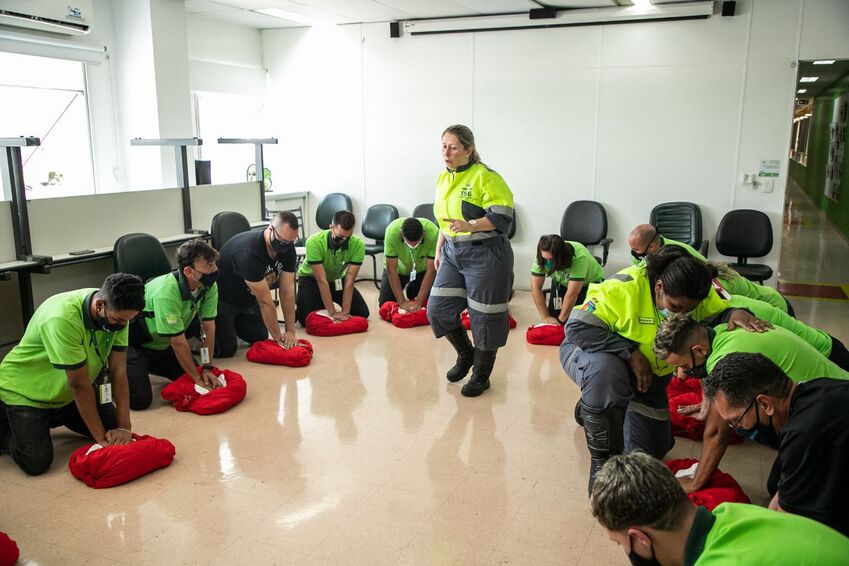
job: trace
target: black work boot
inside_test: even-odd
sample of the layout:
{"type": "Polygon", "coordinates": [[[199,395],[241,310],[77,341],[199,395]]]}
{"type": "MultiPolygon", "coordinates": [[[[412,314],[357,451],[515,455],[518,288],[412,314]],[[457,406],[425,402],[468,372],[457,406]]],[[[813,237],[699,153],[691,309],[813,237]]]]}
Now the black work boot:
{"type": "Polygon", "coordinates": [[[466,384],[462,387],[461,392],[463,396],[470,397],[475,397],[480,395],[490,387],[490,383],[489,378],[495,362],[496,354],[497,350],[489,351],[481,350],[475,347],[474,352],[474,364],[472,376],[466,384]]]}
{"type": "Polygon", "coordinates": [[[579,398],[575,405],[574,412],[574,417],[577,424],[582,427],[584,426],[584,420],[581,411],[581,399],[579,398]]]}
{"type": "Polygon", "coordinates": [[[616,406],[600,410],[591,408],[582,403],[581,412],[584,422],[585,434],[591,458],[590,473],[588,491],[591,496],[595,477],[610,457],[623,452],[624,446],[624,437],[623,428],[626,409],[616,406]]]}
{"type": "Polygon", "coordinates": [[[457,360],[455,364],[446,374],[447,379],[451,382],[456,382],[464,379],[468,372],[472,368],[474,361],[474,349],[466,331],[463,327],[459,327],[444,335],[457,352],[457,360]]]}

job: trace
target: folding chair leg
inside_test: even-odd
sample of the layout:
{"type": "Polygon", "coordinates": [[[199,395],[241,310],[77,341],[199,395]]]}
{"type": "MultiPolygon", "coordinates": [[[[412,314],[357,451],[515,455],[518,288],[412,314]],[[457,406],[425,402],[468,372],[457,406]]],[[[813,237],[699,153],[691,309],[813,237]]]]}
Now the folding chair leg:
{"type": "Polygon", "coordinates": [[[372,255],[373,265],[373,281],[375,285],[375,286],[378,290],[380,289],[380,285],[378,281],[377,276],[376,265],[377,267],[376,259],[376,255],[372,255]]]}

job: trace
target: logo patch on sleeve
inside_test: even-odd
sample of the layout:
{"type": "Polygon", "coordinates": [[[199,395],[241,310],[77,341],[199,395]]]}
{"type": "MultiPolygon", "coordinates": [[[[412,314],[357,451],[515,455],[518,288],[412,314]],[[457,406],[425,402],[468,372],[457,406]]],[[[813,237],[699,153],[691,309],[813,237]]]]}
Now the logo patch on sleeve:
{"type": "Polygon", "coordinates": [[[176,325],[178,321],[178,319],[177,315],[168,313],[170,314],[165,314],[165,319],[167,324],[170,325],[176,325]]]}
{"type": "Polygon", "coordinates": [[[588,300],[582,306],[580,310],[583,310],[591,313],[595,311],[596,309],[596,303],[592,300],[588,300]]]}

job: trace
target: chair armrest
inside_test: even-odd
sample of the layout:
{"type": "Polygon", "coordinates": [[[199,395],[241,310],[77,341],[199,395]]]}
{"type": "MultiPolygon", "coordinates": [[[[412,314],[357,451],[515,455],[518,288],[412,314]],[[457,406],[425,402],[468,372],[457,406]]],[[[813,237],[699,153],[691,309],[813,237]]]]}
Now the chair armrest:
{"type": "Polygon", "coordinates": [[[603,247],[603,251],[602,258],[602,266],[606,265],[608,258],[610,245],[615,241],[611,238],[604,238],[597,244],[603,247]]]}
{"type": "Polygon", "coordinates": [[[708,257],[709,247],[709,240],[706,239],[701,242],[699,246],[698,251],[706,258],[708,257]]]}

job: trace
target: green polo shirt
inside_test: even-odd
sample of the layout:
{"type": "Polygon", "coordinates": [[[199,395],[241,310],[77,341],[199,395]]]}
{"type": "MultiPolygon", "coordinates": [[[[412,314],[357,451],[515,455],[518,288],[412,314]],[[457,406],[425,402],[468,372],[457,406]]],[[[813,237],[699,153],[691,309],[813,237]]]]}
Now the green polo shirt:
{"type": "Polygon", "coordinates": [[[765,302],[786,313],[788,312],[788,303],[778,290],[771,287],[754,283],[742,276],[738,275],[730,278],[719,277],[717,278],[722,285],[730,294],[743,296],[765,302]]]}
{"type": "Polygon", "coordinates": [[[184,333],[197,313],[205,321],[216,319],[217,314],[218,292],[217,282],[208,289],[201,287],[194,294],[190,291],[184,275],[180,270],[150,279],[145,285],[145,307],[142,315],[148,332],[153,339],[142,346],[154,350],[164,350],[170,347],[170,338],[184,333]]]}
{"type": "Polygon", "coordinates": [[[728,354],[736,352],[753,353],[761,353],[781,368],[793,381],[802,382],[822,377],[849,380],[849,374],[829,360],[803,339],[784,327],[777,326],[763,333],[751,332],[741,329],[727,330],[727,325],[723,323],[712,328],[711,350],[706,363],[707,371],[711,372],[718,361],[728,354]]]}
{"type": "Polygon", "coordinates": [[[729,301],[731,307],[748,309],[756,316],[776,326],[780,326],[789,330],[804,340],[824,356],[827,357],[831,355],[833,344],[832,337],[824,331],[807,325],[799,320],[792,317],[785,312],[763,301],[744,296],[732,295],[729,301]]]}
{"type": "Polygon", "coordinates": [[[425,218],[418,218],[424,229],[422,240],[416,249],[410,249],[406,244],[401,233],[402,224],[407,219],[402,217],[395,220],[387,226],[384,238],[384,268],[387,258],[394,258],[398,260],[397,270],[399,275],[409,276],[414,267],[418,273],[425,272],[427,265],[427,260],[435,258],[436,247],[438,239],[439,229],[436,224],[425,218]]]}
{"type": "Polygon", "coordinates": [[[574,248],[574,254],[571,266],[550,273],[534,259],[531,271],[532,276],[543,277],[550,276],[556,283],[562,286],[568,286],[569,281],[583,281],[585,286],[591,283],[598,283],[604,280],[605,276],[603,269],[601,266],[583,244],[571,241],[566,241],[574,248]]]}
{"type": "Polygon", "coordinates": [[[118,332],[106,332],[97,327],[91,317],[90,309],[93,296],[97,289],[81,289],[55,295],[47,299],[34,313],[19,344],[12,349],[0,364],[0,398],[5,404],[27,406],[45,409],[62,407],[73,401],[73,394],[68,384],[67,371],[87,366],[89,379],[93,384],[111,351],[121,351],[126,349],[128,342],[128,332],[127,327],[118,332]]]}
{"type": "MultiPolygon", "coordinates": [[[[661,246],[677,246],[683,248],[689,256],[707,262],[707,259],[699,252],[689,244],[661,236],[658,236],[661,242],[661,246]]],[[[631,261],[633,265],[645,264],[645,259],[638,260],[632,256],[631,261]]]]}
{"type": "Polygon", "coordinates": [[[344,278],[348,265],[361,265],[365,256],[365,244],[359,237],[352,235],[341,248],[332,248],[330,241],[332,232],[328,229],[319,232],[309,237],[306,242],[306,257],[298,272],[299,277],[314,277],[313,265],[322,264],[328,281],[344,278]]]}
{"type": "Polygon", "coordinates": [[[741,566],[751,564],[767,564],[777,566],[841,566],[849,563],[849,539],[829,527],[810,519],[793,514],[773,511],[755,505],[735,503],[721,503],[712,512],[703,507],[699,507],[686,541],[684,556],[684,566],[741,566]]]}

